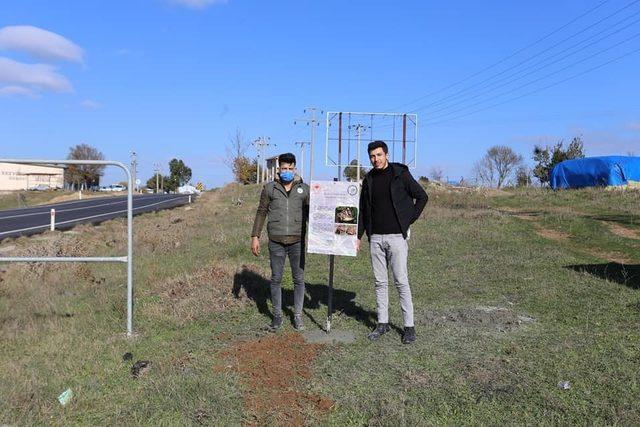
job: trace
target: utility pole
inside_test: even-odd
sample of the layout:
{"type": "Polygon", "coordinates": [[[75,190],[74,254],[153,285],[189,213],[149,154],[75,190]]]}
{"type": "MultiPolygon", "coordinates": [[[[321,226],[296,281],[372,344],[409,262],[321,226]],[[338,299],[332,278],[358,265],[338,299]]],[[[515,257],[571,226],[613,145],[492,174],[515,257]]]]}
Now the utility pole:
{"type": "MultiPolygon", "coordinates": [[[[357,167],[356,176],[356,182],[360,183],[360,174],[361,170],[360,163],[360,150],[361,136],[368,130],[369,126],[365,126],[360,124],[350,126],[350,128],[354,129],[357,137],[357,156],[356,169],[357,167]]],[[[349,163],[352,161],[348,159],[349,163]]]]}
{"type": "Polygon", "coordinates": [[[158,194],[159,188],[159,172],[160,166],[157,162],[153,165],[155,166],[156,180],[156,189],[155,193],[158,194]]]}
{"type": "MultiPolygon", "coordinates": [[[[313,178],[313,162],[314,150],[316,135],[316,129],[319,124],[319,121],[316,117],[317,109],[316,107],[307,107],[303,112],[309,116],[302,118],[294,120],[294,124],[297,124],[298,122],[305,123],[309,126],[311,126],[310,158],[309,183],[313,178]]],[[[322,113],[322,111],[319,112],[322,113]]]]}
{"type": "Polygon", "coordinates": [[[254,141],[253,145],[255,146],[257,153],[257,170],[256,183],[258,184],[264,181],[264,177],[261,176],[265,173],[264,166],[261,174],[261,165],[264,161],[264,157],[265,147],[272,145],[269,141],[270,141],[270,137],[261,136],[254,141]]]}
{"type": "Polygon", "coordinates": [[[131,151],[131,162],[132,180],[134,187],[135,192],[138,192],[139,188],[138,189],[138,184],[136,183],[137,177],[137,163],[138,165],[137,159],[137,155],[135,151],[131,151]]]}
{"type": "Polygon", "coordinates": [[[305,153],[304,147],[305,145],[309,145],[311,143],[308,141],[299,141],[294,143],[296,144],[294,145],[300,145],[301,149],[300,166],[301,164],[300,172],[300,176],[304,178],[304,151],[305,153]]]}

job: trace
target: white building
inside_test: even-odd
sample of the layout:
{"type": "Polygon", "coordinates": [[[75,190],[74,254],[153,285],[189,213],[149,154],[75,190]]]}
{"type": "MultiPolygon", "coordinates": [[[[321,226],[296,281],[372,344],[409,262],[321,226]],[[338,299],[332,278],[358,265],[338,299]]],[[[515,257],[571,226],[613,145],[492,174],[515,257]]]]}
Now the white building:
{"type": "Polygon", "coordinates": [[[28,190],[40,186],[39,188],[47,187],[53,189],[60,189],[64,187],[64,167],[48,166],[32,165],[9,163],[0,163],[0,191],[28,190]]]}

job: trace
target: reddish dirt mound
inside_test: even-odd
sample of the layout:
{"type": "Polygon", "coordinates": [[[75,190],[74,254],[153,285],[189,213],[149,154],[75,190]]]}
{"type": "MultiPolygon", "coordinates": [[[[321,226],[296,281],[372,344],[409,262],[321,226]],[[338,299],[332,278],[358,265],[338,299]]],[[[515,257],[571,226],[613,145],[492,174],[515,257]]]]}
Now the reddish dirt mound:
{"type": "Polygon", "coordinates": [[[259,340],[236,343],[232,348],[224,352],[223,356],[233,363],[227,367],[239,373],[246,389],[245,396],[245,407],[252,417],[248,424],[305,425],[310,420],[330,410],[334,403],[329,399],[305,391],[305,385],[312,376],[310,367],[322,345],[306,343],[301,335],[293,333],[279,335],[274,335],[259,340]]]}

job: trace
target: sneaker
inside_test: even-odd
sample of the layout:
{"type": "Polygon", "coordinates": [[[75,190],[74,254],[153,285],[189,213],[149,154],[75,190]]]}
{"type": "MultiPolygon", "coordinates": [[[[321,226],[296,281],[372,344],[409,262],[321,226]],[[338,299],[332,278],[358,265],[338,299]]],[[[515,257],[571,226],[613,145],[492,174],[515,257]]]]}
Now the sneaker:
{"type": "Polygon", "coordinates": [[[268,329],[274,332],[278,330],[282,327],[282,316],[274,316],[271,323],[268,327],[268,329]]]}
{"type": "Polygon", "coordinates": [[[405,327],[404,329],[404,333],[402,339],[402,343],[405,344],[410,344],[416,341],[416,338],[415,327],[405,327]]]}
{"type": "Polygon", "coordinates": [[[374,330],[367,335],[367,338],[372,341],[375,341],[379,339],[383,334],[387,333],[390,329],[388,323],[379,323],[374,330]]]}
{"type": "Polygon", "coordinates": [[[299,331],[304,331],[305,329],[305,327],[301,315],[295,315],[294,318],[294,328],[299,331]]]}

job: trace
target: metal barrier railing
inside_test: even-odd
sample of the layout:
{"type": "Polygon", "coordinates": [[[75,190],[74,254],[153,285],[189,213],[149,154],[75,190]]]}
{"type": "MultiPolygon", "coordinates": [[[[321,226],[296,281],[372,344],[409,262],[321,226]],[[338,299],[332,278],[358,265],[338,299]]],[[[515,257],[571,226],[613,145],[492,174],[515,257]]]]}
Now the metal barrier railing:
{"type": "Polygon", "coordinates": [[[127,336],[133,336],[133,198],[132,194],[133,182],[131,173],[127,166],[121,162],[97,160],[34,160],[12,159],[0,159],[0,162],[20,164],[77,165],[92,165],[115,166],[119,167],[125,171],[127,178],[127,256],[113,257],[0,257],[0,262],[118,262],[127,263],[127,336]]]}

